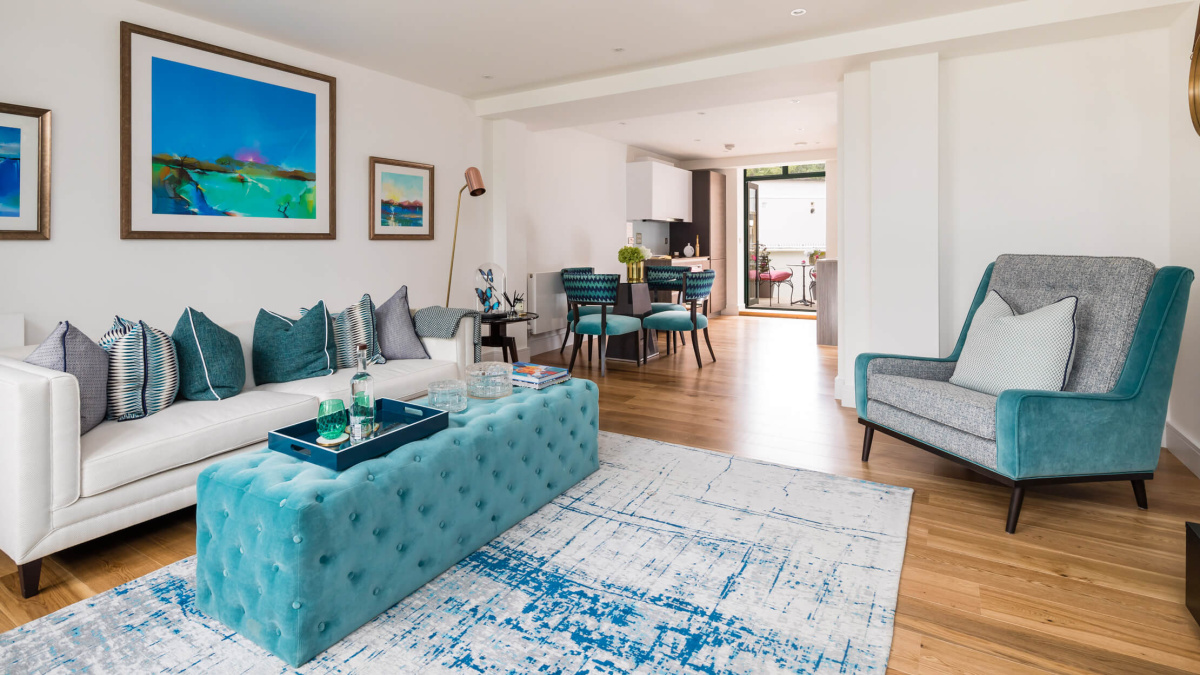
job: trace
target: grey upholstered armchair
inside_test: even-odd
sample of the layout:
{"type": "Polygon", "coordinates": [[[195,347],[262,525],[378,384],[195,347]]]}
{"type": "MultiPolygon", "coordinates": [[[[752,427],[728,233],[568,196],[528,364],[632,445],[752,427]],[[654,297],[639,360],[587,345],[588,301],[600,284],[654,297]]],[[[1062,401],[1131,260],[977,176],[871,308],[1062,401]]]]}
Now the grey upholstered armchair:
{"type": "Polygon", "coordinates": [[[867,462],[875,429],[957,462],[1013,488],[1006,530],[1014,533],[1026,487],[1038,484],[1131,480],[1139,508],[1147,508],[1145,485],[1156,469],[1193,272],[1180,266],[1158,269],[1142,259],[1004,255],[986,269],[953,353],[945,359],[860,354],[855,362],[856,403],[860,423],[866,426],[862,459],[867,462]],[[1021,315],[1072,295],[1077,297],[1075,358],[1063,391],[1004,390],[996,397],[949,383],[976,311],[993,288],[1021,315]]]}

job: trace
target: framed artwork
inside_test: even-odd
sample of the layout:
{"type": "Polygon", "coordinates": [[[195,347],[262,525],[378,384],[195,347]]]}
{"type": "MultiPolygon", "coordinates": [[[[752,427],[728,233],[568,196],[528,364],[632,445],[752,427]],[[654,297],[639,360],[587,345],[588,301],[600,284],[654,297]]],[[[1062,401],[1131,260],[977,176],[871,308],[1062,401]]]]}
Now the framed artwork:
{"type": "Polygon", "coordinates": [[[335,78],[144,27],[121,22],[121,237],[125,239],[336,239],[335,208],[335,78]]]}
{"type": "Polygon", "coordinates": [[[434,240],[434,165],[371,157],[368,162],[371,179],[369,201],[369,240],[434,240]]]}
{"type": "Polygon", "coordinates": [[[1194,127],[1197,133],[1200,134],[1200,17],[1198,17],[1196,33],[1194,40],[1191,66],[1189,80],[1189,107],[1194,127]]]}
{"type": "Polygon", "coordinates": [[[0,104],[0,239],[45,240],[50,239],[50,196],[51,114],[49,110],[9,104],[0,104]]]}

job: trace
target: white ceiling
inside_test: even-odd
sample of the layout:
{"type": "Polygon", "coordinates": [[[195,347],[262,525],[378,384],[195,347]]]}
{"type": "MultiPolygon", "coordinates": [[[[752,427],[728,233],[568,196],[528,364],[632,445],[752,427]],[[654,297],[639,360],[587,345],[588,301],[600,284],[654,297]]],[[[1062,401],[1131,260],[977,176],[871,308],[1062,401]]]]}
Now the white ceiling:
{"type": "Polygon", "coordinates": [[[708,159],[726,156],[760,155],[836,148],[837,139],[837,95],[831,92],[794,98],[740,104],[693,111],[658,115],[584,126],[580,129],[606,138],[681,160],[708,159]],[[731,142],[736,146],[728,152],[723,146],[731,142]]]}
{"type": "Polygon", "coordinates": [[[1010,3],[1014,0],[591,0],[288,0],[144,0],[150,3],[472,98],[687,60],[1010,3]],[[807,8],[806,16],[792,17],[792,9],[807,8]]]}

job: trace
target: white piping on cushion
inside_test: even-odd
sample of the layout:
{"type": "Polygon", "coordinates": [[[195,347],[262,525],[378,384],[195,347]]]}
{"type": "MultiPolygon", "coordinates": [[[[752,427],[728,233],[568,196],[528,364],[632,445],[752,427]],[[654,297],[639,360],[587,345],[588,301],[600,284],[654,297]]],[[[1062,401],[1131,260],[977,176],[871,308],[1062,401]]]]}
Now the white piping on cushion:
{"type": "Polygon", "coordinates": [[[198,351],[200,355],[202,367],[206,378],[206,382],[211,392],[218,401],[223,400],[215,391],[212,385],[202,348],[199,342],[198,337],[194,323],[191,307],[187,307],[186,310],[188,314],[189,320],[198,351]]]}

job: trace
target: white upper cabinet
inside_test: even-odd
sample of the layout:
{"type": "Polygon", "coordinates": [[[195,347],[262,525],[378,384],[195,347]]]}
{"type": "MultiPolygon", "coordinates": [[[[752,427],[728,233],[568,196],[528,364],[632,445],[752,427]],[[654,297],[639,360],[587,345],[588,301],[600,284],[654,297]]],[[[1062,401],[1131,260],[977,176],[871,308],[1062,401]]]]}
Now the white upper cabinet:
{"type": "Polygon", "coordinates": [[[692,221],[692,173],[657,161],[640,161],[627,164],[627,220],[692,221]]]}

